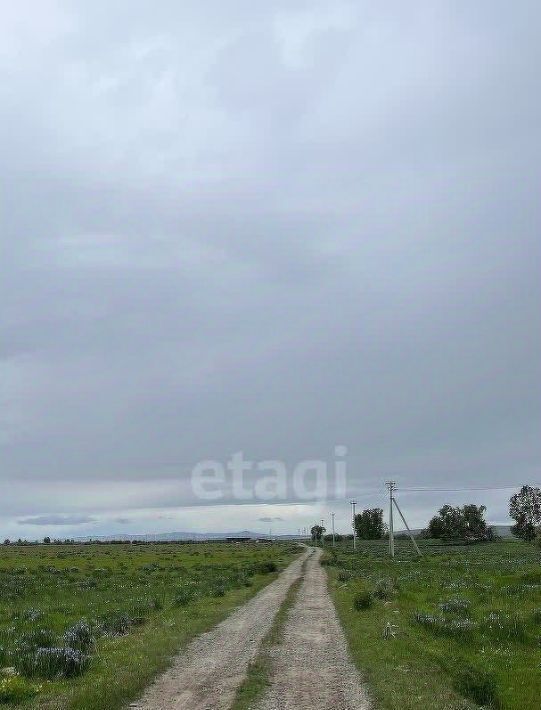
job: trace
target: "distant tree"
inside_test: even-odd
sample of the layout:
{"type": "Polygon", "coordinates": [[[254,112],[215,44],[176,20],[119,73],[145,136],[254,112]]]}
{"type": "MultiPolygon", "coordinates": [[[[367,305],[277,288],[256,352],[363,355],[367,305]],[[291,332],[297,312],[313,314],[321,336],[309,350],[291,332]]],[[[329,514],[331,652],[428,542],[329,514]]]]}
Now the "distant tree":
{"type": "Polygon", "coordinates": [[[427,529],[422,535],[427,537],[446,540],[453,539],[458,539],[470,541],[481,541],[493,539],[493,532],[484,519],[485,506],[478,506],[471,504],[456,508],[446,503],[430,521],[427,529]]]}
{"type": "Polygon", "coordinates": [[[516,522],[511,528],[511,532],[516,536],[527,541],[531,541],[535,539],[538,531],[541,526],[541,489],[537,487],[532,487],[524,484],[519,492],[511,496],[509,504],[509,514],[516,522]]]}
{"type": "Polygon", "coordinates": [[[314,525],[311,529],[311,538],[313,542],[320,542],[324,533],[327,532],[325,528],[319,525],[314,525]]]}
{"type": "Polygon", "coordinates": [[[486,540],[494,537],[492,528],[488,527],[484,517],[486,510],[486,506],[477,506],[474,504],[463,505],[462,512],[464,523],[464,538],[467,540],[486,540]]]}
{"type": "Polygon", "coordinates": [[[46,544],[50,544],[51,542],[51,538],[48,536],[47,536],[43,538],[43,543],[46,544]]]}
{"type": "Polygon", "coordinates": [[[355,527],[358,538],[370,540],[383,538],[386,531],[386,527],[383,521],[383,510],[380,508],[376,508],[372,509],[366,509],[355,516],[355,527]]]}
{"type": "Polygon", "coordinates": [[[5,546],[6,544],[6,546],[11,544],[11,542],[9,538],[6,538],[3,543],[5,546]]]}

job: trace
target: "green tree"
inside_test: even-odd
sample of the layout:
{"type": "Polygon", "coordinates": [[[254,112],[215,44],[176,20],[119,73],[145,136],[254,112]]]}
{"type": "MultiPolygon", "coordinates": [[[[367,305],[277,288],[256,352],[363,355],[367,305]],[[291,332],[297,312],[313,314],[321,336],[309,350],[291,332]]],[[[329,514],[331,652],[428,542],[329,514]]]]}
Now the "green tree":
{"type": "Polygon", "coordinates": [[[528,485],[523,485],[520,491],[512,496],[509,503],[509,516],[515,520],[515,525],[512,526],[511,530],[514,535],[524,540],[529,541],[534,540],[541,525],[541,489],[537,487],[532,487],[528,485]]]}
{"type": "Polygon", "coordinates": [[[43,538],[43,543],[46,544],[50,544],[51,542],[51,538],[48,536],[47,536],[43,538]]]}
{"type": "Polygon", "coordinates": [[[366,539],[370,540],[375,539],[380,539],[384,537],[386,530],[383,520],[383,510],[380,508],[375,508],[373,509],[366,509],[355,516],[355,527],[357,535],[360,539],[366,539]]]}
{"type": "Polygon", "coordinates": [[[314,525],[311,529],[311,537],[313,542],[320,542],[322,539],[323,535],[326,531],[327,530],[323,527],[319,525],[314,525]]]}
{"type": "Polygon", "coordinates": [[[426,534],[427,537],[439,539],[459,539],[472,541],[493,539],[492,530],[487,526],[484,516],[487,507],[471,504],[456,507],[446,504],[439,510],[437,515],[430,520],[426,534]]]}

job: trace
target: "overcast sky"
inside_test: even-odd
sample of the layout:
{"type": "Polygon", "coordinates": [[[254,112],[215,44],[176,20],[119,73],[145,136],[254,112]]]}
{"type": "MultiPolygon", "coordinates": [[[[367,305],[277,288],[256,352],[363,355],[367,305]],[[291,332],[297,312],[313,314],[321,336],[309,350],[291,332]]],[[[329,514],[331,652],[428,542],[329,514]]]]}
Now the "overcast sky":
{"type": "MultiPolygon", "coordinates": [[[[290,467],[302,459],[333,460],[335,444],[348,446],[348,492],[364,507],[382,504],[385,479],[392,475],[402,486],[463,487],[540,483],[541,304],[540,2],[532,1],[465,0],[397,2],[235,1],[0,2],[1,282],[1,456],[0,533],[10,537],[99,533],[251,528],[293,531],[337,509],[337,526],[346,527],[347,504],[200,505],[191,491],[188,472],[199,459],[227,460],[237,450],[254,460],[281,459],[290,467]]],[[[413,525],[420,525],[442,503],[485,502],[491,522],[505,522],[508,491],[401,495],[413,525]]]]}

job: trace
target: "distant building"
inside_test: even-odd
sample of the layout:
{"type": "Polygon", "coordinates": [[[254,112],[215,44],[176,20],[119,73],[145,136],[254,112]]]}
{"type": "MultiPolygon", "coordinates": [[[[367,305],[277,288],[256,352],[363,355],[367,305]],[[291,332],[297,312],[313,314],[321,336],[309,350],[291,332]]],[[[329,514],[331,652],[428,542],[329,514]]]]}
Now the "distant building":
{"type": "Polygon", "coordinates": [[[249,542],[253,540],[251,537],[227,537],[225,538],[226,542],[244,543],[249,542]]]}

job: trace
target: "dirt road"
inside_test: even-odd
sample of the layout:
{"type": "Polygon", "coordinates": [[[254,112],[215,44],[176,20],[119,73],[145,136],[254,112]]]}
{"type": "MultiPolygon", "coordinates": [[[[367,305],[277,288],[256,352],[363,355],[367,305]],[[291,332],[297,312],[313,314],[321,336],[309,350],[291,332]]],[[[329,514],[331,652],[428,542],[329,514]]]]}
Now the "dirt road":
{"type": "Polygon", "coordinates": [[[365,710],[371,706],[358,674],[349,657],[345,638],[328,591],[325,570],[318,564],[322,550],[318,549],[307,561],[304,579],[296,601],[288,614],[282,643],[270,651],[273,661],[273,673],[271,686],[257,706],[257,710],[365,710]]]}
{"type": "Polygon", "coordinates": [[[209,632],[198,637],[176,658],[171,668],[148,687],[141,699],[129,706],[143,710],[225,710],[231,707],[236,691],[246,674],[248,664],[255,658],[262,640],[272,625],[273,620],[291,585],[300,575],[303,562],[309,554],[308,550],[281,574],[279,578],[260,591],[257,595],[209,632]]]}

